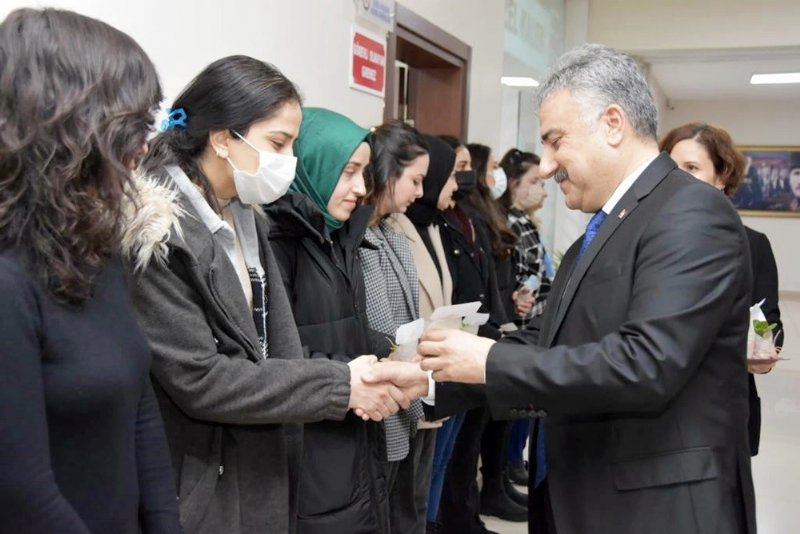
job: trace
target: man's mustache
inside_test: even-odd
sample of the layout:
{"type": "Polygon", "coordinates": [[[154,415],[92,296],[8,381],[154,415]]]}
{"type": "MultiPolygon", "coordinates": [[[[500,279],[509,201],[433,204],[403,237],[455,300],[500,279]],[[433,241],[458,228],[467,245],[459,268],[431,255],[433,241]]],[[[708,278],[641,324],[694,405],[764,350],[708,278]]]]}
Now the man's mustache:
{"type": "Polygon", "coordinates": [[[559,170],[555,172],[552,176],[553,180],[558,184],[559,184],[565,180],[568,179],[568,174],[566,170],[562,168],[559,169],[559,170]]]}

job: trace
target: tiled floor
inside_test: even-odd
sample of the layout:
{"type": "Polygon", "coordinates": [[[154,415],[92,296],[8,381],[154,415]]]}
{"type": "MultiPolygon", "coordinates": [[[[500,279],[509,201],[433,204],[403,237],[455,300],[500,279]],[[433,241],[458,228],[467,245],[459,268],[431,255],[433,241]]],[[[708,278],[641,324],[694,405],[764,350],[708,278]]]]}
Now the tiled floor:
{"type": "MultiPolygon", "coordinates": [[[[770,374],[757,377],[757,384],[762,401],[762,429],[760,453],[752,462],[757,506],[758,534],[786,534],[800,531],[800,295],[781,295],[780,303],[785,334],[785,343],[782,356],[790,359],[781,362],[770,374]]],[[[512,523],[484,516],[488,528],[502,534],[518,534],[527,533],[527,523],[512,523]]]]}

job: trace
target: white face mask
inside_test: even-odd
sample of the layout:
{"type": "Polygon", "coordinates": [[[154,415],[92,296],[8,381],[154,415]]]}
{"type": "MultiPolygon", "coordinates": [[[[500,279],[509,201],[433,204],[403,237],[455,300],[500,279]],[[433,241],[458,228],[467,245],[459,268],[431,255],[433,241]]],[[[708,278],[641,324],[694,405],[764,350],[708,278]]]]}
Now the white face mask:
{"type": "Polygon", "coordinates": [[[498,166],[494,170],[492,174],[495,181],[494,185],[490,188],[490,192],[492,199],[496,200],[500,198],[506,190],[507,186],[507,177],[502,167],[498,166]]]}
{"type": "Polygon", "coordinates": [[[289,156],[258,149],[238,133],[234,132],[245,143],[258,152],[259,156],[259,169],[253,174],[236,168],[231,159],[227,158],[228,162],[234,170],[233,175],[237,195],[242,203],[254,205],[259,204],[268,204],[276,201],[286,193],[294,179],[297,160],[296,156],[289,156]]]}

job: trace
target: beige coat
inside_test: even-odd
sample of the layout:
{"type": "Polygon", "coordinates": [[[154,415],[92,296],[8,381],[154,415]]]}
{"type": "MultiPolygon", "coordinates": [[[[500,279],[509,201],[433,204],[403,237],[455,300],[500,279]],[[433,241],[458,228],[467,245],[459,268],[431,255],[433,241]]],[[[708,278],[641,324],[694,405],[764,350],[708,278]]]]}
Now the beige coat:
{"type": "Polygon", "coordinates": [[[441,278],[434,262],[417,229],[411,221],[403,214],[394,214],[389,219],[391,225],[406,236],[415,262],[420,284],[419,299],[420,317],[429,319],[435,308],[452,304],[452,297],[453,285],[438,228],[430,225],[427,229],[431,238],[442,273],[441,278]]]}

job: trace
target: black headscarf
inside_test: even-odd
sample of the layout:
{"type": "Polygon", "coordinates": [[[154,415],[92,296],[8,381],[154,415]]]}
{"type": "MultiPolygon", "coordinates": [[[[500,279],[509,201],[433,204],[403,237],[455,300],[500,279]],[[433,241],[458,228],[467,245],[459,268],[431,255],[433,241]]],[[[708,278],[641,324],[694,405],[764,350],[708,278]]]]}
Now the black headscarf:
{"type": "Polygon", "coordinates": [[[415,201],[406,211],[406,216],[418,227],[426,227],[433,223],[438,212],[437,204],[440,194],[451,174],[455,163],[455,151],[447,144],[437,137],[423,134],[428,147],[430,160],[428,170],[423,181],[423,196],[415,201]]]}
{"type": "Polygon", "coordinates": [[[455,151],[446,143],[437,137],[423,134],[429,150],[429,164],[428,171],[423,181],[423,196],[415,201],[406,211],[406,215],[415,226],[435,265],[441,280],[442,277],[442,267],[439,262],[427,228],[436,221],[440,212],[437,207],[440,194],[451,174],[455,164],[455,151]]]}

